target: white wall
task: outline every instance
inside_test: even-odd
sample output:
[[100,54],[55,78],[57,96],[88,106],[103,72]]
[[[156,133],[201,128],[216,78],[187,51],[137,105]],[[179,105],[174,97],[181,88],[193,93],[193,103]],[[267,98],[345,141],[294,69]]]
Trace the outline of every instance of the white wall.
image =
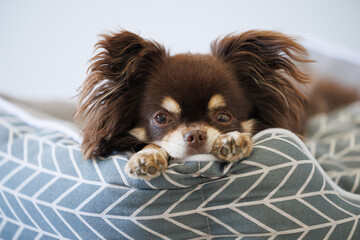
[[76,90],[86,76],[87,60],[92,56],[93,46],[98,39],[97,35],[108,30],[115,30],[121,27],[162,43],[174,53],[187,51],[204,53],[208,51],[210,42],[219,36],[232,32],[253,29],[273,29],[300,36],[314,36],[346,47],[360,53],[360,0],[301,0],[296,1],[282,0],[215,1],[211,0],[154,0],[132,1],[108,0],[104,1],[90,0],[0,0],[0,92],[26,98],[41,99],[46,98],[69,99],[76,94]]

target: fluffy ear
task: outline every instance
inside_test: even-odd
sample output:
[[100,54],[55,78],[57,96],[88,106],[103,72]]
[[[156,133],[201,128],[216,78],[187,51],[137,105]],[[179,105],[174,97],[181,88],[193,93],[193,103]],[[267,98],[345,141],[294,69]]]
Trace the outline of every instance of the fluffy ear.
[[110,154],[114,150],[119,150],[122,148],[132,147],[135,139],[130,137],[127,132],[135,126],[137,119],[137,112],[144,82],[148,77],[159,62],[165,57],[166,53],[163,47],[157,43],[143,39],[137,35],[127,31],[120,31],[122,32],[102,35],[103,39],[97,43],[96,47],[97,53],[91,60],[91,64],[88,70],[88,76],[80,90],[78,103],[79,107],[75,117],[82,127],[83,135],[82,151],[86,159],[95,156]]
[[297,83],[307,83],[309,79],[307,75],[304,74],[296,67],[295,62],[311,62],[305,58],[307,54],[306,50],[292,38],[277,32],[271,31],[260,31],[254,30],[237,35],[229,35],[212,43],[211,48],[212,54],[228,65],[232,69],[234,70],[238,79],[248,98],[253,102],[254,110],[251,117],[258,119],[264,126],[258,126],[260,130],[270,127],[280,127],[289,129],[297,132],[299,129],[305,96],[293,85]]

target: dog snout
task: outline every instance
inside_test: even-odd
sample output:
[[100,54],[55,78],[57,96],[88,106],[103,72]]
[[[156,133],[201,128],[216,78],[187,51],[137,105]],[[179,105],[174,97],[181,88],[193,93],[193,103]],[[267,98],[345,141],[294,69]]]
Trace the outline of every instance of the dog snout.
[[207,133],[201,130],[193,130],[184,134],[184,139],[187,146],[194,148],[199,148],[199,147],[203,146],[206,141],[207,137]]

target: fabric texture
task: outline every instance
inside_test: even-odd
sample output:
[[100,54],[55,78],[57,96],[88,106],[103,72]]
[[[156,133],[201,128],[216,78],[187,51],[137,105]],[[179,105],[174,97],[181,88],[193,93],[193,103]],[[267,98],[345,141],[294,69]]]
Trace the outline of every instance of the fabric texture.
[[306,143],[312,154],[329,176],[342,188],[348,191],[360,194],[360,102],[340,110],[327,115],[325,114],[320,115],[312,119],[309,124],[308,135]]
[[[84,161],[81,155],[79,143],[75,141],[65,133],[54,129],[34,127],[3,108],[0,112],[0,238],[9,239],[205,239],[299,239],[360,239],[360,196],[347,192],[340,188],[328,177],[312,155],[319,157],[329,155],[337,160],[344,155],[334,154],[340,151],[327,149],[337,149],[337,141],[334,147],[325,147],[328,141],[321,126],[314,130],[309,145],[311,154],[303,143],[291,132],[281,129],[271,129],[257,134],[254,138],[254,148],[252,154],[246,159],[234,164],[218,161],[209,155],[202,155],[194,159],[181,163],[174,163],[159,177],[149,182],[130,178],[123,171],[128,157],[124,154],[115,155],[108,158]],[[354,181],[336,181],[345,189],[357,191],[358,178],[354,175]],[[359,146],[360,138],[356,135],[347,141],[349,147]],[[353,105],[348,112],[357,112],[351,119],[360,117],[360,105]],[[348,168],[340,168],[345,171],[351,171],[353,166],[346,161],[341,161]],[[323,161],[323,166],[329,173],[336,172],[333,168],[326,168],[329,164]],[[350,155],[359,160],[360,151],[354,150]],[[328,116],[326,122],[330,124],[334,120],[343,118]]]

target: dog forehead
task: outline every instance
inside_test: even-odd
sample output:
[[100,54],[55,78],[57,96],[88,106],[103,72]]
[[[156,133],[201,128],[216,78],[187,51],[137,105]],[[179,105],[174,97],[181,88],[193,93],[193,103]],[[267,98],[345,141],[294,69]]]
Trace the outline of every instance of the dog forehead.
[[196,103],[207,107],[208,102],[213,95],[217,94],[226,94],[226,92],[234,88],[229,85],[234,85],[235,81],[231,81],[231,78],[234,78],[222,65],[220,61],[209,55],[194,54],[181,54],[170,57],[168,61],[160,68],[158,73],[154,75],[151,83],[150,84],[156,87],[158,96],[161,96],[161,101],[168,95],[180,103],[181,101],[184,105]]

